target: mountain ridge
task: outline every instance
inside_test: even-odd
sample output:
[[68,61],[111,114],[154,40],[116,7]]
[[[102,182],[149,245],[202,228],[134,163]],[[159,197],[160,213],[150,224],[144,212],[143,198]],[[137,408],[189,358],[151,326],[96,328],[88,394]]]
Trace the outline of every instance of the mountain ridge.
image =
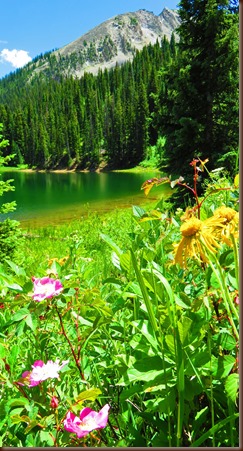
[[176,29],[180,24],[179,13],[175,10],[164,8],[162,12],[158,15],[144,9],[133,12],[123,13],[106,20],[72,42],[39,58],[34,62],[28,64],[29,68],[33,70],[33,75],[40,73],[47,75],[55,73],[58,68],[64,76],[72,76],[80,78],[87,72],[97,74],[99,70],[109,69],[113,67],[117,64],[120,65],[127,61],[132,59],[136,51],[141,49],[145,46],[151,44],[155,44],[157,40],[161,40],[165,37],[170,40],[172,33],[175,32],[175,39],[178,40],[176,33]]

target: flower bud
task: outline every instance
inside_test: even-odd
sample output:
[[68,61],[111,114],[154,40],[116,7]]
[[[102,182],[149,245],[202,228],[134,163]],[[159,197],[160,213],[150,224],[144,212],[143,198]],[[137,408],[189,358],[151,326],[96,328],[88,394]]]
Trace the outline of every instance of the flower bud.
[[57,408],[59,403],[58,404],[58,400],[57,397],[53,396],[50,402],[50,406],[54,409],[55,409]]

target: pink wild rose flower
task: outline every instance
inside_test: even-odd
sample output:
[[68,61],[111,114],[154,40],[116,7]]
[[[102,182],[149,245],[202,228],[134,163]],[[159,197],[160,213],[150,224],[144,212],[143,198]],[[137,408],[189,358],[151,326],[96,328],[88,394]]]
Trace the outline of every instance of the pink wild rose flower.
[[45,364],[42,360],[36,360],[32,366],[32,371],[25,371],[22,375],[21,382],[18,383],[23,386],[22,381],[30,387],[32,387],[38,385],[43,381],[49,378],[59,378],[59,371],[70,361],[64,361],[60,366],[59,363],[59,359],[58,359],[54,362],[50,360]]
[[58,279],[48,278],[50,277],[37,278],[33,277],[32,280],[34,284],[34,293],[32,296],[33,300],[40,302],[40,301],[51,298],[58,295],[62,292],[63,288],[62,284],[61,283]]
[[83,409],[80,413],[80,418],[79,418],[69,411],[66,416],[64,423],[64,428],[69,432],[75,433],[79,439],[80,438],[83,437],[90,433],[93,430],[104,428],[106,427],[108,420],[108,414],[110,407],[107,403],[99,412],[94,411],[87,407]]

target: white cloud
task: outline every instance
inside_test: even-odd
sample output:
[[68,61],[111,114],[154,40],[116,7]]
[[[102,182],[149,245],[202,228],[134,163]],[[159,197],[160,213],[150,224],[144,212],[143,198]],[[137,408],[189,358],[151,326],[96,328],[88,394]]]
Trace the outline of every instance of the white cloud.
[[7,49],[3,49],[0,53],[0,59],[1,61],[5,61],[11,64],[14,68],[18,68],[22,67],[26,64],[31,61],[32,58],[29,55],[27,51],[23,50],[17,50],[15,49],[11,50]]

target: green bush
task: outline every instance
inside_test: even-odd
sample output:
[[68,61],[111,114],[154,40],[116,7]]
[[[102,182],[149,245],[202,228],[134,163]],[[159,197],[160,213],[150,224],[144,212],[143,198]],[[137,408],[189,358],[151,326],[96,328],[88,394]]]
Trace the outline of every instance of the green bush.
[[[8,258],[13,259],[15,251],[19,242],[19,238],[21,234],[19,228],[19,223],[16,221],[7,219],[0,223],[0,262],[3,263],[7,257]],[[1,152],[1,148],[5,148],[8,144],[8,140],[3,139],[1,132],[3,127],[0,122],[0,167],[7,164],[11,159],[14,155],[3,157]],[[14,186],[11,184],[13,180],[1,181],[0,179],[0,196],[9,191],[14,191]],[[5,203],[0,206],[0,213],[3,214],[9,213],[11,211],[15,210],[15,202],[11,202],[9,203]]]
[[13,259],[16,253],[17,248],[20,243],[19,242],[21,236],[21,232],[19,226],[19,222],[14,220],[8,219],[8,218],[0,223],[0,263],[3,263],[7,259]]

